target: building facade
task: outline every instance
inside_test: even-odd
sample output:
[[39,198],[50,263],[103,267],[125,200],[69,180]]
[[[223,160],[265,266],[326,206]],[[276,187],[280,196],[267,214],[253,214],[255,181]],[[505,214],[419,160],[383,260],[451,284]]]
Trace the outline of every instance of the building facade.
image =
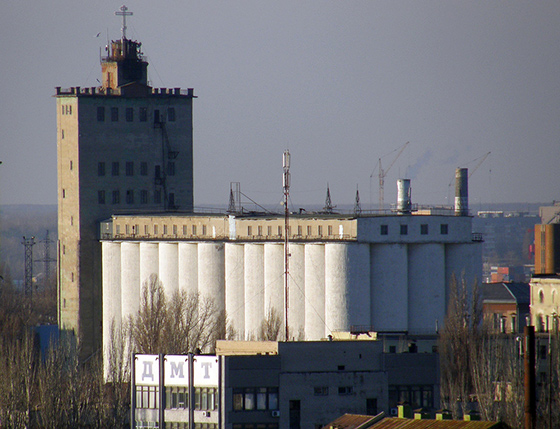
[[[388,331],[433,334],[443,325],[447,303],[448,286],[452,278],[463,276],[469,285],[481,278],[481,261],[480,238],[472,234],[470,216],[399,214],[383,216],[310,215],[293,216],[290,220],[288,319],[290,339],[317,340],[326,337],[334,331]],[[142,285],[155,273],[168,294],[183,291],[212,297],[220,310],[225,310],[239,339],[256,339],[262,322],[272,309],[285,321],[283,216],[277,215],[262,216],[178,214],[173,216],[116,215],[101,224],[103,277],[104,338],[109,339],[111,322],[119,323],[139,310]]]
[[193,205],[192,118],[193,90],[150,88],[147,78],[147,64],[140,50],[141,44],[127,39],[123,35],[121,39],[112,42],[108,48],[107,56],[102,59],[102,86],[90,88],[56,88],[58,168],[58,226],[59,242],[58,265],[58,301],[59,327],[73,330],[80,340],[84,356],[93,353],[102,345],[101,251],[98,232],[99,221],[122,211],[158,212],[178,209],[191,212]]

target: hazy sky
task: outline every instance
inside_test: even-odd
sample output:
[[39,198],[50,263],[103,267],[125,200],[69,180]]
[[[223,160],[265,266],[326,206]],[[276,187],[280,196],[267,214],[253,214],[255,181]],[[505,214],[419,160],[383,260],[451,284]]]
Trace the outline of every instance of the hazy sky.
[[[411,142],[386,177],[385,202],[395,202],[397,177],[411,178],[413,203],[445,205],[456,166],[476,167],[478,157],[493,152],[470,178],[470,203],[507,202],[549,202],[560,199],[560,1],[347,1],[335,0],[174,1],[132,0],[126,4],[134,15],[128,19],[128,36],[141,42],[149,63],[149,79],[154,87],[194,87],[196,96],[194,110],[195,206],[213,203],[227,205],[230,181],[239,181],[243,192],[262,204],[275,204],[282,200],[282,152],[288,147],[292,155],[292,201],[295,207],[323,203],[328,182],[334,204],[352,204],[359,185],[363,209],[378,200],[377,169],[378,157],[387,168],[400,145]],[[0,202],[4,204],[27,203],[56,204],[56,153],[55,86],[96,86],[100,78],[99,51],[109,38],[120,38],[121,20],[113,14],[123,3],[109,0],[54,0],[42,2],[6,1],[0,7],[0,75],[2,79],[0,102]]]

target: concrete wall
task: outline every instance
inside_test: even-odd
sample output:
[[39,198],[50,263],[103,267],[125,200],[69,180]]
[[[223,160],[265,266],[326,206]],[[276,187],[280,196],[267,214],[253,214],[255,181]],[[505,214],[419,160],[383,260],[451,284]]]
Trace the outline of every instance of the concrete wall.
[[[188,211],[193,209],[192,142],[192,96],[163,95],[131,98],[117,95],[103,95],[98,92],[76,88],[69,90],[57,90],[58,206],[58,227],[61,252],[59,256],[59,324],[63,329],[73,330],[80,340],[82,355],[87,358],[101,346],[102,292],[101,252],[98,223],[118,211],[128,209],[155,212],[164,208],[164,204],[153,201],[156,190],[154,175],[156,165],[165,165],[169,160],[163,154],[162,145],[178,153],[174,160],[176,173],[167,177],[167,192],[175,194],[175,204]],[[166,141],[161,128],[154,127],[154,111],[166,112],[169,107],[175,108],[176,120],[166,124]],[[147,108],[147,122],[139,122],[139,108]],[[97,107],[105,108],[105,121],[97,121]],[[133,108],[133,121],[126,121],[126,108]],[[111,109],[118,109],[118,122],[111,119]],[[119,163],[119,174],[113,174],[112,163]],[[147,165],[147,175],[141,173],[140,166],[144,161]],[[130,233],[138,234],[137,223],[133,223]],[[105,173],[100,175],[98,163],[104,163]],[[141,200],[141,191],[147,192],[147,202]],[[127,173],[126,165],[133,162],[133,171]],[[133,201],[126,201],[129,190],[133,193]],[[119,191],[119,201],[113,200],[113,194]]]

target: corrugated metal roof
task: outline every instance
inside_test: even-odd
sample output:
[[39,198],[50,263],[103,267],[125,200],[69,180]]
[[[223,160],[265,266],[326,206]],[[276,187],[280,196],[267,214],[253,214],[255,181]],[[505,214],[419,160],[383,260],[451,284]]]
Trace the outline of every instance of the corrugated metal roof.
[[506,428],[503,424],[498,422],[480,421],[439,420],[419,420],[387,417],[369,427],[371,429],[453,429],[493,429]]
[[352,429],[369,428],[374,422],[378,420],[376,416],[363,415],[349,414],[345,414],[332,422],[322,428],[325,429],[329,429],[333,428],[340,429]]

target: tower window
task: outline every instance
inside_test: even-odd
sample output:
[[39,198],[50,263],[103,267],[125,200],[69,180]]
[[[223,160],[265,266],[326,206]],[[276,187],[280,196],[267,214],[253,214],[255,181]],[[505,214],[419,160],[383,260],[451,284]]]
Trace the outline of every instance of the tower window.
[[139,112],[139,118],[140,122],[147,122],[147,108],[145,107],[140,107]]
[[133,176],[134,166],[133,162],[126,162],[126,176]]
[[388,225],[380,225],[380,234],[383,235],[388,235]]
[[100,122],[104,122],[105,120],[105,107],[101,106],[99,107],[97,107],[97,120]]
[[114,190],[112,193],[112,204],[120,204],[120,195],[119,190]]
[[329,224],[327,228],[328,232],[328,234],[330,237],[333,233],[332,226],[330,225]]
[[66,197],[66,193],[65,189],[62,189],[62,198],[65,198]]
[[400,225],[400,234],[403,235],[407,235],[408,233],[408,225]]
[[175,120],[175,109],[174,107],[170,107],[169,109],[168,107],[168,121],[170,122],[174,122]]
[[440,231],[442,235],[447,235],[448,233],[448,224],[441,224],[440,227]]
[[175,174],[175,162],[169,161],[168,164],[168,170],[167,172],[168,176],[174,176]]
[[126,203],[129,204],[134,204],[134,191],[132,190],[127,190],[126,195]]
[[64,131],[62,128],[61,133],[61,139],[64,139],[65,138]]
[[154,109],[154,122],[155,124],[159,124],[160,122],[160,111],[156,109],[155,111]]
[[147,204],[148,202],[148,191],[146,190],[141,190],[140,193],[140,203],[143,204]]
[[74,161],[70,160],[70,165],[69,163],[70,170],[73,170],[73,162]]
[[147,176],[148,172],[148,169],[147,162],[141,162],[140,167],[140,175],[143,176]]
[[98,162],[98,176],[105,176],[105,162]]
[[322,225],[320,225],[317,227],[318,235],[318,236],[322,236],[323,234],[323,229]]
[[112,165],[112,175],[115,176],[119,176],[119,162],[113,162]]
[[420,229],[421,235],[428,235],[428,224],[421,224]]
[[126,121],[129,122],[133,122],[133,112],[134,112],[133,108],[129,107],[127,107],[126,110]]
[[111,110],[111,121],[114,122],[118,122],[119,118],[119,112],[117,107],[112,107]]
[[105,191],[103,190],[99,190],[98,193],[98,204],[105,204]]
[[154,203],[157,204],[161,204],[161,190],[155,190],[154,193]]

